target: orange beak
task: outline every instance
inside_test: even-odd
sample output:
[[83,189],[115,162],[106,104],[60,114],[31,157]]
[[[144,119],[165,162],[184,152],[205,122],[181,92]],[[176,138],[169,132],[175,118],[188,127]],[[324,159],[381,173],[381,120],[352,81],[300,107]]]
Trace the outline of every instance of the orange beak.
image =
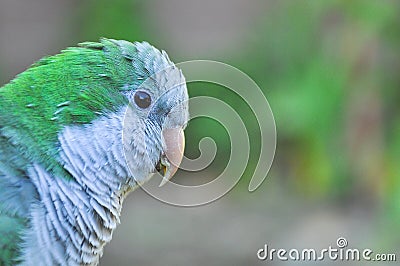
[[179,166],[182,160],[184,152],[185,142],[184,132],[183,132],[182,128],[167,128],[162,131],[163,140],[163,144],[164,154],[161,156],[160,167],[159,171],[163,177],[161,184],[160,182],[160,187],[164,185],[169,181],[179,168]]

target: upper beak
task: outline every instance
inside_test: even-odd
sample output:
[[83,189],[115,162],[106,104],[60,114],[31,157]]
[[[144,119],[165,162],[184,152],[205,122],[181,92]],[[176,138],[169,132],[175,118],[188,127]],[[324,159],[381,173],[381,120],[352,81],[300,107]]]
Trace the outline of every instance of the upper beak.
[[183,157],[185,144],[185,140],[184,133],[182,128],[167,128],[162,131],[163,141],[163,148],[164,152],[161,156],[160,160],[156,167],[159,172],[163,177],[163,178],[160,184],[160,187],[166,184],[172,177],[178,169]]

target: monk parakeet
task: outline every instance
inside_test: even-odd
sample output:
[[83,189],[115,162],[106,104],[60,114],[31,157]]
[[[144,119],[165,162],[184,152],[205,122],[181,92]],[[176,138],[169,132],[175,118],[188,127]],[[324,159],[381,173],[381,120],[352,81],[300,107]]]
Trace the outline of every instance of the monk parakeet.
[[0,265],[97,265],[105,244],[111,240],[113,231],[119,222],[122,203],[127,194],[158,171],[167,180],[174,174],[183,155],[184,136],[183,131],[188,119],[187,90],[182,72],[170,60],[167,55],[145,42],[131,43],[123,40],[101,39],[100,42],[85,42],[76,47],[69,48],[56,55],[43,58],[0,89]]

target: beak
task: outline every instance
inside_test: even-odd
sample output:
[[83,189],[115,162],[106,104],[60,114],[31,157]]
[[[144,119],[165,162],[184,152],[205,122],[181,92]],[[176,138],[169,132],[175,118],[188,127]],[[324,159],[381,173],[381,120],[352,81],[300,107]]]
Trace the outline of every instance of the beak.
[[163,130],[162,134],[163,138],[164,152],[161,156],[160,160],[156,166],[157,171],[163,176],[163,178],[159,186],[161,187],[167,183],[177,171],[182,160],[184,152],[185,140],[184,133],[182,128],[169,128]]

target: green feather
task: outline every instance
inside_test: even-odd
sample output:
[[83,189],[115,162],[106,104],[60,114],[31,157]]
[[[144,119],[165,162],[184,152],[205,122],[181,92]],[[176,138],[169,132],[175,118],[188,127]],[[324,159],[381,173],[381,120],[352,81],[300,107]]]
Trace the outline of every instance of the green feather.
[[18,253],[20,241],[21,232],[26,225],[22,219],[4,216],[6,215],[0,215],[0,265],[5,266],[9,266],[14,265],[18,263],[17,259],[21,254]]
[[136,58],[138,52],[135,44],[124,41],[102,39],[100,43],[86,42],[77,47],[68,48],[58,55],[46,57],[40,60],[0,89],[0,134],[19,149],[22,156],[29,161],[35,161],[41,163],[49,170],[59,175],[68,176],[58,162],[58,133],[67,125],[90,123],[99,116],[115,111],[122,106],[127,104],[127,100],[121,92],[139,85],[142,81],[141,76],[148,76],[148,73],[140,73],[142,66],[133,65],[132,60]]

